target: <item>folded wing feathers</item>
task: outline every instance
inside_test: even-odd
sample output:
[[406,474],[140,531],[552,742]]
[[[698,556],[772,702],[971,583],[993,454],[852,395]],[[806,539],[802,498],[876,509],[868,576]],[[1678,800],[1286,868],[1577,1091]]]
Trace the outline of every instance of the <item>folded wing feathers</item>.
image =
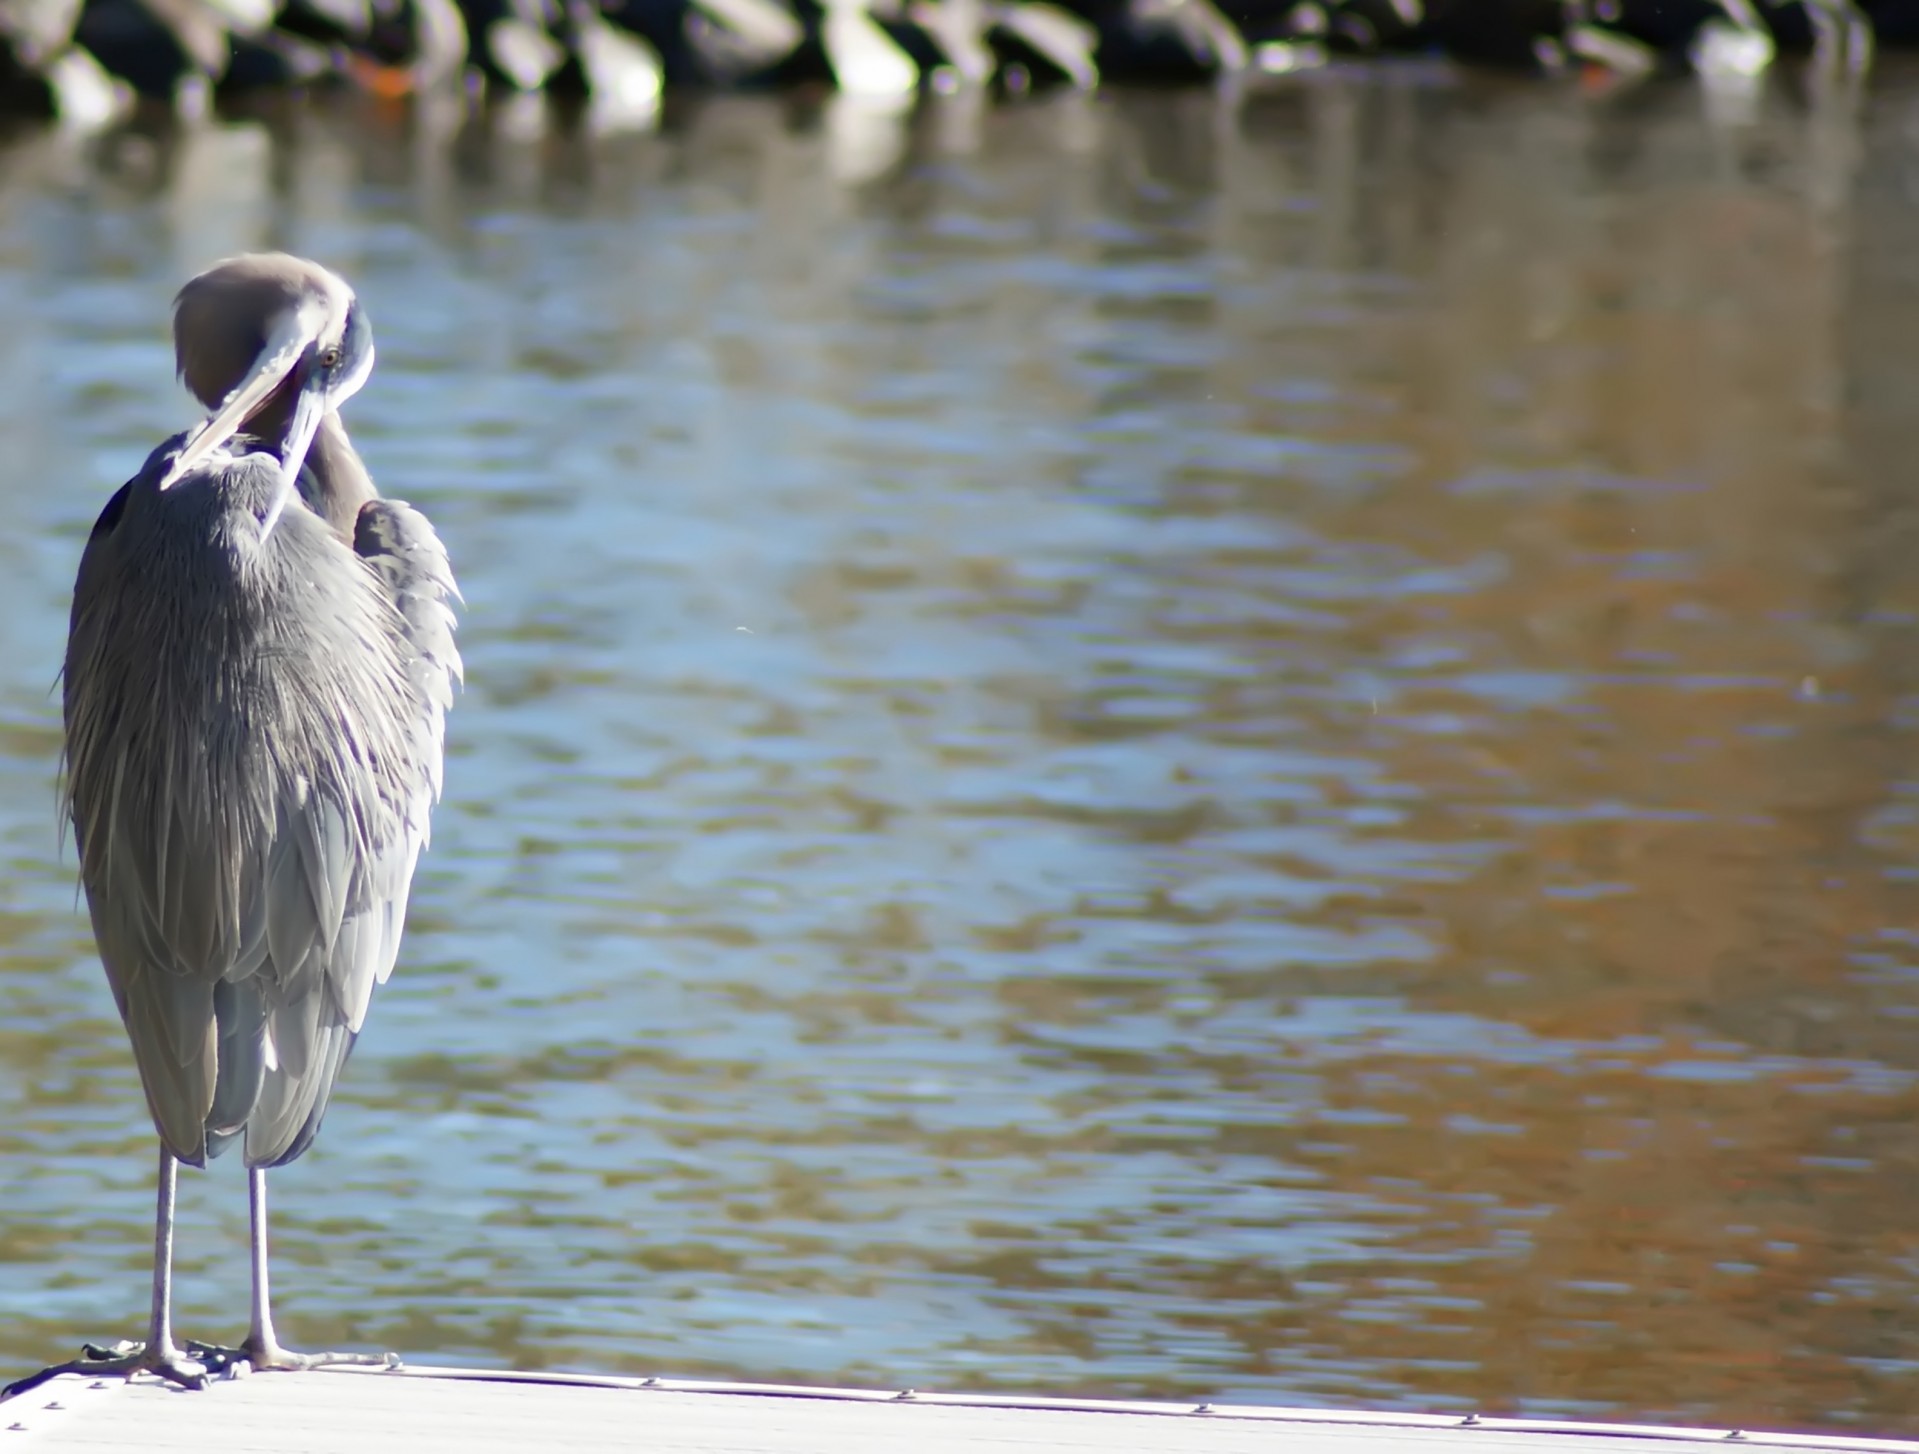
[[[288,920],[288,953],[272,952],[284,996],[267,1018],[280,1067],[267,1069],[258,1112],[248,1128],[247,1159],[250,1165],[277,1164],[298,1154],[316,1131],[332,1084],[365,1020],[374,988],[387,980],[396,962],[413,873],[430,833],[430,810],[441,792],[444,722],[462,667],[454,640],[455,618],[446,601],[458,594],[443,546],[424,516],[402,502],[375,499],[362,509],[354,549],[371,570],[398,618],[408,696],[406,759],[411,773],[398,785],[394,828],[382,834],[369,822],[364,803],[347,808],[306,787],[303,801],[289,804],[285,853],[299,861],[305,893],[271,901],[269,925]],[[341,739],[357,756],[365,733],[348,701],[336,707]]]
[[[354,547],[378,588],[314,603],[365,648],[366,675],[303,740],[321,744],[312,760],[260,765],[272,802],[229,804],[243,793],[212,791],[209,744],[188,743],[177,756],[142,744],[142,726],[113,721],[74,689],[94,670],[126,671],[123,658],[101,656],[101,640],[129,628],[110,597],[87,592],[113,573],[83,559],[67,671],[70,804],[101,955],[135,1050],[156,1125],[173,1154],[197,1165],[244,1125],[248,1165],[283,1165],[310,1144],[378,984],[388,979],[397,956],[411,882],[441,787],[444,719],[462,672],[448,600],[459,598],[444,549],[425,517],[400,502],[374,500],[362,512]],[[350,708],[370,696],[402,721],[361,721]],[[201,820],[184,818],[176,802],[206,805]]]
[[427,814],[441,794],[445,714],[451,709],[456,686],[463,681],[463,665],[455,640],[456,618],[447,601],[461,599],[443,544],[424,515],[402,500],[375,499],[362,508],[356,526],[355,549],[380,578],[403,623],[403,633],[410,648],[408,675],[414,702],[414,758],[428,767],[423,793],[410,805],[409,824],[418,828],[422,846],[431,839]]

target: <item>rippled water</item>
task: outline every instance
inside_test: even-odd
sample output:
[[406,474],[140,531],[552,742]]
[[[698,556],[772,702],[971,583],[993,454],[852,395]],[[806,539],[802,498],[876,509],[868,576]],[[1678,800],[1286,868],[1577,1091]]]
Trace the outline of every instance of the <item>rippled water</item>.
[[[645,137],[342,109],[84,143],[28,134],[0,152],[0,504],[0,1262],[0,1356],[19,1369],[142,1325],[152,1134],[55,833],[56,673],[74,564],[92,515],[158,437],[188,420],[163,331],[172,287],[223,251],[284,244],[345,270],[374,313],[382,364],[347,417],[378,478],[434,515],[462,574],[471,687],[452,722],[449,788],[402,955],[315,1152],[276,1178],[279,1311],[290,1341],[391,1346],[428,1361],[1807,1424],[1912,1432],[1919,1365],[1919,515],[1919,75],[1883,73],[1862,107],[1808,99],[1790,76],[1742,108],[1679,86],[1612,98],[1396,72],[1328,78],[1230,110],[1199,94],[930,110],[906,125],[804,100],[716,99]],[[244,1195],[232,1162],[184,1180],[180,1321],[201,1336],[244,1327]]]

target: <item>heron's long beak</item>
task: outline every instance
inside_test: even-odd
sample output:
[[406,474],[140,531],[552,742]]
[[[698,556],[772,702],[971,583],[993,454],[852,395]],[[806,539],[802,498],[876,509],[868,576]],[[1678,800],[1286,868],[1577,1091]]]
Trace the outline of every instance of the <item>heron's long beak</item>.
[[330,405],[321,379],[309,374],[303,369],[291,418],[281,450],[281,485],[261,526],[262,539],[271,532],[289,498],[295,491],[299,475],[318,429]]
[[[173,460],[158,488],[168,489],[223,446],[246,425],[301,362],[316,339],[322,324],[322,312],[318,304],[300,307],[285,316],[270,335],[250,371],[211,415],[195,428]],[[311,438],[310,428],[291,467],[289,479],[296,478]],[[320,414],[314,414],[312,428],[317,428]]]

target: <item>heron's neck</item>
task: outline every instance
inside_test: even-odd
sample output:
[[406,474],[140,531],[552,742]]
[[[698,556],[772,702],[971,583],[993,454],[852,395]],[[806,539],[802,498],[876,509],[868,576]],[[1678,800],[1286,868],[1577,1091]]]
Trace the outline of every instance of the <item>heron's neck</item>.
[[324,416],[314,438],[299,483],[302,496],[309,508],[328,522],[340,537],[351,545],[360,509],[378,494],[366,468],[351,443],[339,415],[330,412]]

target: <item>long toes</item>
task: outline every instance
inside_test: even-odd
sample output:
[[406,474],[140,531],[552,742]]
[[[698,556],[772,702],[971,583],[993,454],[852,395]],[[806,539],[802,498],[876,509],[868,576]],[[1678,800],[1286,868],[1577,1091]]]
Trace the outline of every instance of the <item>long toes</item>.
[[130,1378],[134,1373],[147,1372],[189,1389],[204,1389],[207,1384],[207,1370],[205,1366],[171,1348],[163,1348],[149,1353],[144,1343],[122,1340],[110,1345],[83,1344],[83,1356],[64,1364],[53,1366],[0,1388],[0,1401],[29,1391],[59,1376],[69,1373],[92,1377],[116,1375]]
[[190,1340],[185,1345],[187,1357],[202,1366],[207,1374],[213,1376],[227,1376],[241,1365],[251,1362],[249,1356],[244,1349]]
[[198,1363],[182,1357],[174,1356],[143,1360],[134,1370],[152,1373],[183,1388],[196,1391],[203,1390],[208,1386],[207,1370]]
[[201,1390],[207,1387],[209,1369],[202,1363],[169,1343],[157,1349],[140,1345],[141,1351],[130,1360],[127,1375],[146,1372],[188,1389]]
[[143,1344],[122,1342],[104,1348],[96,1345],[83,1345],[83,1357],[58,1365],[54,1365],[0,1388],[0,1401],[28,1392],[57,1377],[70,1373],[84,1375],[124,1375],[132,1372],[143,1351]]
[[102,1345],[89,1342],[82,1345],[82,1362],[126,1361],[136,1359],[144,1350],[144,1342],[138,1340],[122,1339],[110,1344]]
[[0,1387],[0,1403],[26,1393],[63,1374],[81,1372],[86,1367],[82,1359],[66,1364],[54,1365]]
[[389,1351],[375,1354],[330,1352],[307,1355],[311,1361],[309,1366],[359,1366],[398,1369],[404,1366],[397,1353]]
[[257,1351],[250,1349],[244,1355],[254,1371],[299,1371],[328,1366],[355,1366],[397,1368],[403,1366],[395,1353],[371,1354],[339,1352],[298,1353],[276,1345]]

